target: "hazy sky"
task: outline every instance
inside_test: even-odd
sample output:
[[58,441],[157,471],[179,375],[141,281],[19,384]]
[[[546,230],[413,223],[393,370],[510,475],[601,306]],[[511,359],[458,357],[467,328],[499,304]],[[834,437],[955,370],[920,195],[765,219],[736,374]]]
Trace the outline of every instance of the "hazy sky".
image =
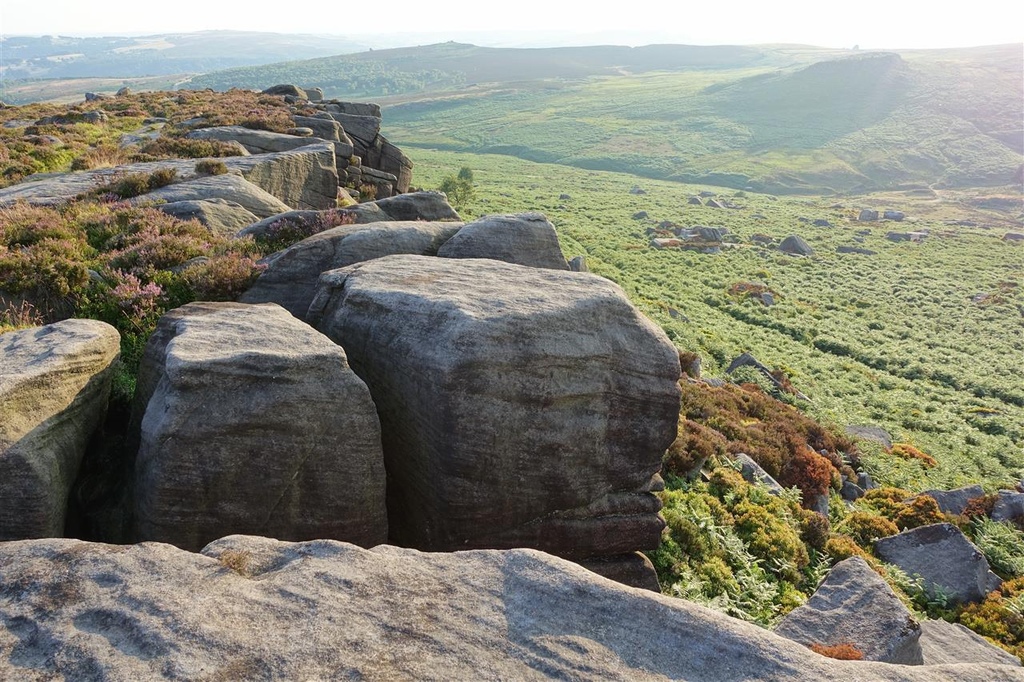
[[[384,0],[378,3],[307,0],[296,5],[225,2],[218,0],[176,0],[160,5],[120,0],[1,0],[0,5],[0,35],[90,35],[145,34],[217,29],[344,34],[365,42],[368,35],[388,33],[428,34],[435,40],[485,38],[477,43],[546,41],[574,34],[585,34],[583,41],[633,45],[655,42],[702,44],[802,43],[830,47],[893,48],[948,47],[1024,42],[1024,4],[1017,0],[977,0],[955,2],[900,0],[857,0],[841,3],[824,0],[729,0],[702,2],[635,0],[631,2],[536,0],[512,0],[499,3],[482,0]],[[520,35],[503,41],[496,32],[514,32]]]

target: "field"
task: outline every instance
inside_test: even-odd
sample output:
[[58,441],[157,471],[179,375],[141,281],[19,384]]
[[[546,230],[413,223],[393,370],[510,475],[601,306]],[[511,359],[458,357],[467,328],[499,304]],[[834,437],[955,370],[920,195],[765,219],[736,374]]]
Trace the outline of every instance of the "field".
[[[643,311],[660,324],[679,348],[701,354],[706,375],[721,376],[732,359],[748,350],[769,367],[784,369],[797,389],[810,399],[799,406],[818,418],[838,426],[876,424],[891,432],[894,441],[910,442],[939,460],[933,469],[872,450],[865,462],[881,481],[914,490],[982,482],[989,488],[1013,483],[1024,474],[1024,245],[1002,240],[1006,231],[1021,228],[1015,221],[978,207],[977,196],[948,193],[941,199],[908,193],[834,199],[782,197],[638,178],[628,175],[525,161],[502,155],[465,154],[416,148],[408,150],[416,163],[415,182],[430,189],[461,166],[473,169],[478,198],[462,212],[468,215],[535,210],[545,212],[557,228],[566,256],[584,254],[592,271],[616,281]],[[661,223],[726,227],[740,243],[717,254],[650,249],[647,229]],[[795,257],[749,243],[752,235],[766,235],[776,244],[791,233],[802,236],[816,251],[812,258]],[[894,208],[907,212],[906,222],[856,222],[861,208]],[[763,285],[774,294],[774,306],[729,291],[744,281]],[[686,203],[700,191],[711,191],[738,208],[710,208]],[[930,230],[921,243],[888,241],[888,231]],[[842,244],[870,250],[876,254],[836,253]],[[813,227],[813,220],[827,220],[832,227]]]

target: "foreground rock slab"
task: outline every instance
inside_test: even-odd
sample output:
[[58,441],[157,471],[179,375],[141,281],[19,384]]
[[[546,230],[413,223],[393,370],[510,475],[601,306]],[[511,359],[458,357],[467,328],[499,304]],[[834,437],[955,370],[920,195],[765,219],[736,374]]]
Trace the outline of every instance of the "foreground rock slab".
[[776,633],[805,645],[818,644],[833,646],[841,644],[851,644],[863,654],[865,660],[911,665],[922,664],[922,653],[918,642],[922,628],[883,579],[860,557],[851,557],[833,567],[826,578],[806,603],[791,611],[775,629]]
[[343,350],[278,306],[204,303],[187,305],[163,316],[143,358],[134,410],[140,435],[135,471],[135,527],[137,540],[156,540],[193,550],[222,535],[245,532],[290,539],[336,538],[371,547],[387,538],[384,492],[385,478],[378,419],[366,385],[349,369]]
[[547,679],[732,681],[737,680],[901,680],[917,682],[995,682],[1021,679],[1020,668],[984,664],[906,667],[870,662],[833,661],[755,626],[679,600],[617,585],[570,563],[530,550],[427,554],[385,546],[366,550],[347,544],[325,540],[294,544],[264,538],[236,536],[214,542],[197,555],[155,542],[132,546],[97,545],[73,540],[25,541],[0,545],[0,678],[24,680],[227,680],[400,679],[431,680],[534,680]]
[[924,526],[903,532],[897,535],[877,540],[875,544],[876,553],[884,561],[894,564],[912,576],[920,576],[925,582],[925,588],[931,595],[944,594],[954,603],[977,602],[982,600],[989,592],[998,588],[1002,582],[990,569],[987,561],[983,554],[955,525],[945,523]]
[[90,438],[105,416],[114,364],[119,354],[120,334],[111,326],[100,321],[72,319],[40,327],[0,334],[0,540],[63,536],[68,497]]
[[530,268],[489,260],[389,256],[323,274],[308,320],[345,348],[353,368],[367,383],[380,413],[388,475],[388,508],[392,542],[428,550],[534,547],[569,558],[615,555],[658,546],[662,526],[659,500],[651,493],[664,451],[675,437],[680,395],[678,353],[662,332],[634,308],[615,284],[594,275]]
[[992,644],[987,640],[959,623],[951,623],[940,620],[926,620],[921,622],[921,633],[920,644],[925,665],[948,663],[995,663],[1021,668],[1021,662],[1017,657]]

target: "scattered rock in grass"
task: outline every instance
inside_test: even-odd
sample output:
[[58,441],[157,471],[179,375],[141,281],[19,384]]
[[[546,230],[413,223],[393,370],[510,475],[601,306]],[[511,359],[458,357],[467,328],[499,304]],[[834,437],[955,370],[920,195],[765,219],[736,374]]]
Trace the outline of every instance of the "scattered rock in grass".
[[814,256],[814,249],[801,237],[797,235],[790,235],[783,240],[779,246],[779,251],[793,255],[806,256]]
[[984,489],[979,485],[973,485],[952,490],[937,490],[933,489],[924,491],[924,494],[932,497],[938,504],[940,511],[947,514],[958,515],[962,514],[970,500],[984,495]]

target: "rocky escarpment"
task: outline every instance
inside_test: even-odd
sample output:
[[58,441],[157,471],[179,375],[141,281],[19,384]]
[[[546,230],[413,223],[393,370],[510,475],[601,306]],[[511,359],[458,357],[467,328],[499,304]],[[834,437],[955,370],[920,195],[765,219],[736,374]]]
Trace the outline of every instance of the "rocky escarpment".
[[213,543],[195,555],[158,542],[126,547],[57,539],[0,544],[0,678],[25,680],[64,679],[116,680],[163,679],[563,679],[728,681],[733,680],[892,680],[930,682],[996,682],[1023,679],[1019,668],[987,664],[953,664],[917,667],[827,659],[763,629],[686,602],[618,585],[565,561],[532,550],[480,551],[434,554],[383,546],[370,550],[326,540],[295,544],[257,537],[233,536]]

